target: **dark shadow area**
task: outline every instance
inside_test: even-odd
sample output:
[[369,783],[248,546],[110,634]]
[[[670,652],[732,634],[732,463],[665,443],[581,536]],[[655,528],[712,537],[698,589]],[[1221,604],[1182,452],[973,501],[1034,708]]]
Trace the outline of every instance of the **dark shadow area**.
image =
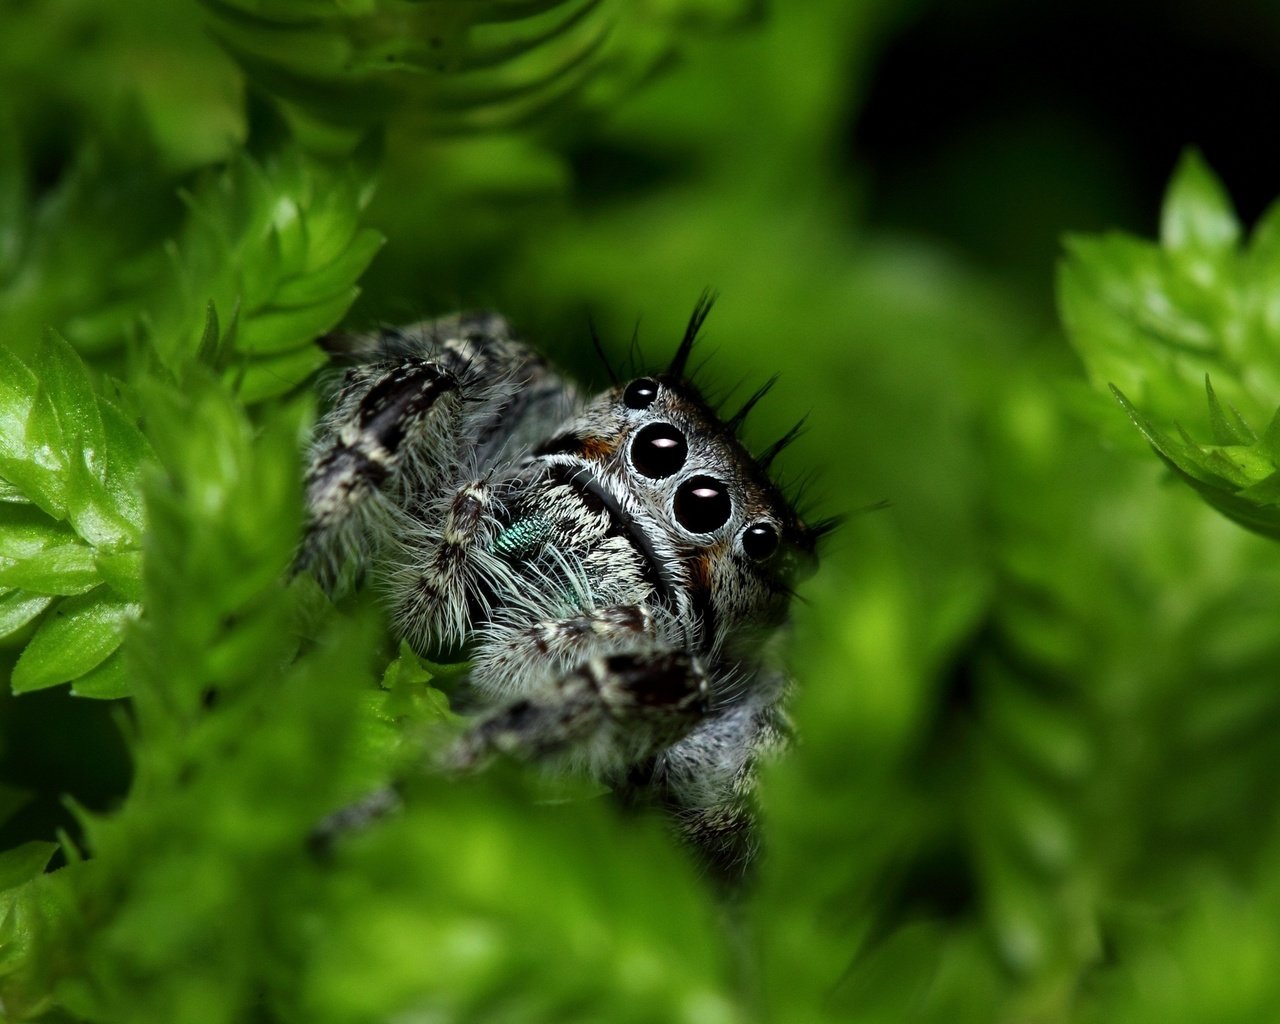
[[849,132],[849,152],[867,181],[866,214],[872,226],[940,237],[1001,272],[1012,272],[1031,289],[1046,293],[1061,232],[1124,228],[1150,235],[1157,221],[1160,200],[1179,154],[1188,146],[1198,147],[1228,187],[1245,222],[1254,222],[1276,193],[1280,178],[1280,138],[1267,125],[1280,93],[1280,70],[1270,58],[1280,36],[1280,12],[1259,2],[1209,7],[1186,3],[1068,4],[963,3],[946,0],[925,6],[885,47],[869,78],[869,92]]

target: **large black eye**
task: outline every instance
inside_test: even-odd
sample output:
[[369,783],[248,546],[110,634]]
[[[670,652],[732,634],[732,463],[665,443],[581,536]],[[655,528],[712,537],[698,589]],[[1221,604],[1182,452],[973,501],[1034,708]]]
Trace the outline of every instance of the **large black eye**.
[[767,559],[777,550],[779,543],[779,536],[775,527],[767,522],[758,522],[748,527],[742,534],[742,541],[743,549],[749,557],[756,561],[763,561]]
[[698,476],[689,479],[678,488],[674,501],[675,516],[680,525],[692,533],[710,533],[726,523],[731,513],[731,500],[724,484],[708,476]]
[[655,479],[663,478],[672,475],[684,466],[689,451],[685,437],[674,427],[666,423],[652,423],[637,433],[631,445],[631,460],[636,469],[645,476]]
[[632,409],[643,409],[651,405],[657,396],[658,388],[657,382],[648,378],[639,378],[629,383],[624,391],[623,401],[626,406]]

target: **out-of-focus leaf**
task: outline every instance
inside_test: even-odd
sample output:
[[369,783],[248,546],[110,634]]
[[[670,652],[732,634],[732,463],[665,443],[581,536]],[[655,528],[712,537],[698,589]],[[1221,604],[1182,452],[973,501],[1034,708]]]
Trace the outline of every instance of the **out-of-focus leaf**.
[[[4,134],[21,200],[0,207],[0,232],[13,251],[0,261],[0,334],[27,359],[35,356],[34,344],[48,327],[56,328],[84,353],[105,353],[120,346],[141,313],[143,298],[165,263],[160,243],[176,225],[180,210],[175,196],[176,176],[161,166],[152,138],[135,111],[118,137],[77,140],[77,153],[51,189],[38,193],[27,187],[26,178],[35,172],[27,168],[21,134],[12,123]],[[68,406],[63,415],[76,416],[75,407]],[[93,418],[92,406],[82,412]]]
[[692,28],[722,28],[747,19],[754,8],[741,0],[683,2],[642,9],[612,0],[535,0],[531,2],[400,5],[384,0],[338,5],[306,0],[269,0],[263,4],[235,0],[205,0],[214,32],[239,60],[252,80],[289,103],[296,123],[311,125],[314,138],[329,143],[394,118],[424,135],[504,129],[571,110],[591,110],[616,102],[681,49]]
[[1192,149],[1183,155],[1169,188],[1161,215],[1160,234],[1162,245],[1173,253],[1227,257],[1236,249],[1241,237],[1241,227],[1226,191],[1199,154]]
[[31,841],[11,849],[0,851],[0,891],[12,888],[39,874],[43,870],[58,848],[56,843],[36,841]]

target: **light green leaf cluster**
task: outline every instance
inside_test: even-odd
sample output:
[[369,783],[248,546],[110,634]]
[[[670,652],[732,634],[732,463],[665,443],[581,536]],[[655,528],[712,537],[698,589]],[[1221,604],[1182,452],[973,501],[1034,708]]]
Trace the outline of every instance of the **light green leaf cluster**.
[[288,392],[326,361],[314,340],[340,322],[360,291],[355,283],[383,244],[381,234],[360,224],[360,214],[373,190],[369,162],[331,165],[304,156],[295,148],[287,148],[260,161],[242,153],[226,168],[208,172],[182,194],[188,210],[186,222],[170,250],[174,274],[155,298],[148,331],[160,360],[177,369],[200,352],[215,365],[228,367],[244,400],[250,403]]
[[51,330],[36,355],[39,374],[8,351],[0,350],[0,635],[10,637],[44,614],[12,673],[12,686],[16,693],[73,681],[77,692],[97,696],[118,696],[124,691],[119,648],[127,625],[139,612],[143,515],[140,490],[143,465],[151,452],[138,427],[121,409],[95,392],[88,370],[74,350]]
[[[1120,235],[1070,238],[1059,276],[1059,297],[1064,324],[1094,383],[1110,386],[1146,440],[1175,472],[1219,510],[1246,527],[1274,536],[1280,533],[1280,468],[1276,437],[1280,394],[1280,205],[1265,214],[1247,243],[1224,189],[1197,153],[1190,152],[1182,159],[1165,198],[1159,244]],[[1193,441],[1206,422],[1201,390],[1207,391],[1208,442]]]

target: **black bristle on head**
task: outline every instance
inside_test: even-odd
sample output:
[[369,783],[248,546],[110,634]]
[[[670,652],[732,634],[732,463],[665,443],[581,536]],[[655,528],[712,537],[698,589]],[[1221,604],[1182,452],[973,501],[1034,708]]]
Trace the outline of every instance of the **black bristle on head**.
[[593,346],[613,386],[618,386],[620,382],[605,352],[595,323],[592,315],[588,311],[588,326]]
[[647,364],[639,341],[640,318],[637,316],[630,339],[628,355],[629,376],[633,377]]
[[673,378],[683,377],[697,336],[716,299],[716,294],[708,290],[704,290],[694,307],[681,342],[666,372]]
[[769,379],[747,399],[740,409],[731,417],[725,421],[725,425],[735,434],[739,431],[750,413],[755,406],[775,385],[779,378],[775,375]]
[[806,526],[806,534],[811,543],[816,543],[842,525],[847,517],[840,515],[835,515],[820,520]]
[[774,459],[800,435],[804,428],[807,417],[797,422],[786,434],[767,449],[756,460],[761,467],[767,470]]

